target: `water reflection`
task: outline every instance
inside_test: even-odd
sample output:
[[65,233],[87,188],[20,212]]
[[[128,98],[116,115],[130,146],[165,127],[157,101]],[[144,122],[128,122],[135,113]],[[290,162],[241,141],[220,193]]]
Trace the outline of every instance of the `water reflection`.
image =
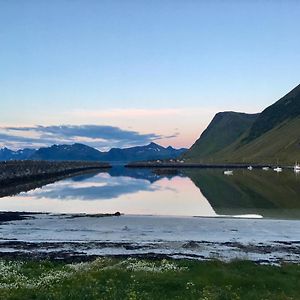
[[[109,213],[120,211],[126,214],[149,214],[195,216],[234,216],[280,218],[293,218],[300,219],[300,176],[292,171],[286,170],[279,174],[272,171],[252,170],[235,170],[233,176],[223,176],[223,170],[211,169],[187,169],[178,171],[178,174],[159,172],[154,172],[150,169],[130,169],[114,167],[107,173],[93,173],[76,176],[55,182],[50,184],[39,182],[39,186],[46,184],[42,187],[10,197],[0,197],[0,210],[46,211],[66,213],[70,212]],[[27,184],[25,191],[29,189]],[[21,192],[19,186],[17,192]]]
[[[84,200],[108,200],[129,194],[145,191],[155,191],[160,187],[152,184],[146,180],[142,179],[136,179],[132,177],[125,177],[123,176],[113,177],[107,174],[103,174],[90,177],[76,177],[70,180],[61,181],[54,185],[50,185],[33,193],[36,198],[45,198],[69,200],[77,199]],[[32,193],[27,193],[26,196],[32,196]]]
[[235,170],[233,176],[224,176],[220,170],[185,170],[184,172],[194,183],[205,197],[210,203],[218,215],[234,215],[256,214],[271,218],[300,218],[300,177],[290,170],[285,170],[281,173],[276,173],[271,170],[267,171],[257,170],[250,171],[246,170]]

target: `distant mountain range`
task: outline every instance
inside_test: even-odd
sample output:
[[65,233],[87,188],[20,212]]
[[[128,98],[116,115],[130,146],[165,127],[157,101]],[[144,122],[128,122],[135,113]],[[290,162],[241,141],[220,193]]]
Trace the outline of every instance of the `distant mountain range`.
[[217,114],[207,128],[200,137],[188,151],[183,156],[187,162],[222,163],[270,163],[274,164],[278,163],[293,164],[297,161],[300,161],[300,85],[299,85],[282,98],[259,114],[250,114],[231,112],[222,112]]
[[184,148],[180,149],[175,149],[170,146],[165,148],[153,142],[147,145],[127,148],[122,149],[118,148],[113,148],[105,153],[84,144],[77,143],[70,145],[54,145],[36,150],[32,149],[26,149],[15,151],[6,148],[0,149],[0,160],[25,160],[29,159],[34,160],[53,160],[57,161],[61,160],[70,161],[72,160],[77,161],[95,161],[118,162],[141,161],[163,159],[173,159],[182,155],[187,149]]
[[11,160],[25,160],[32,156],[35,152],[37,150],[33,149],[27,149],[27,148],[15,151],[11,150],[7,148],[4,148],[0,149],[0,161]]
[[69,145],[62,144],[64,145],[53,145],[49,147],[45,147],[41,148],[34,152],[30,159],[37,160],[43,160],[66,161],[74,161],[78,160],[87,161],[102,161],[102,153],[95,149],[86,145],[78,143],[73,144]]

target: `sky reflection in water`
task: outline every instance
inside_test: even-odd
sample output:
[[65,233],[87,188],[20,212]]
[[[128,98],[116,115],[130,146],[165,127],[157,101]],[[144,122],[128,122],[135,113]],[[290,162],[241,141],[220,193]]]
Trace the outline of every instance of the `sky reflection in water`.
[[0,210],[48,211],[46,212],[75,213],[83,212],[90,213],[112,213],[118,211],[127,214],[139,214],[178,215],[190,216],[197,214],[208,216],[215,216],[214,212],[205,198],[201,196],[197,187],[187,177],[159,178],[155,181],[152,172],[148,181],[147,177],[141,180],[141,174],[137,173],[137,178],[122,176],[112,176],[106,173],[101,173],[92,177],[88,176],[80,176],[60,181],[29,192],[10,197],[0,198]]

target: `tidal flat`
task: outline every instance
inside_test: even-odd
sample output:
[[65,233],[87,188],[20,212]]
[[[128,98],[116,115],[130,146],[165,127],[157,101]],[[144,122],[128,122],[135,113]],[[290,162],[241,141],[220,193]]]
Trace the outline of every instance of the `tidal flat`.
[[[153,258],[181,258],[203,260],[212,260],[217,259],[227,262],[235,259],[252,261],[258,263],[265,264],[300,263],[300,220],[276,220],[268,219],[181,217],[161,216],[142,216],[114,214],[110,215],[65,214],[37,213],[18,213],[16,220],[11,218],[0,223],[0,256],[21,257],[33,257],[37,258],[69,260],[88,257],[90,259],[101,256]],[[10,218],[12,213],[7,213]]]

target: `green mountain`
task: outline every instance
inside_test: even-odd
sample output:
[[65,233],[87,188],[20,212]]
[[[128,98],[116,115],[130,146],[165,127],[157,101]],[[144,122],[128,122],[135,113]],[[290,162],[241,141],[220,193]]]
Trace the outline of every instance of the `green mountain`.
[[253,124],[257,118],[259,114],[251,114],[232,112],[221,112],[217,113],[207,128],[202,134],[199,138],[185,155],[184,157],[186,160],[195,161],[211,162],[214,161],[216,154],[232,144],[244,134]]
[[286,122],[296,118],[300,116],[300,85],[299,85],[278,101],[272,105],[266,108],[259,116],[251,128],[250,132],[245,139],[246,142],[249,142],[261,136],[265,133]]
[[278,101],[264,110],[262,113],[256,115],[238,114],[243,116],[236,121],[237,115],[233,113],[229,113],[227,122],[216,122],[217,114],[206,130],[186,154],[184,157],[187,161],[195,162],[216,163],[267,163],[276,164],[278,160],[280,164],[293,164],[297,161],[300,161],[300,85],[299,85]]

